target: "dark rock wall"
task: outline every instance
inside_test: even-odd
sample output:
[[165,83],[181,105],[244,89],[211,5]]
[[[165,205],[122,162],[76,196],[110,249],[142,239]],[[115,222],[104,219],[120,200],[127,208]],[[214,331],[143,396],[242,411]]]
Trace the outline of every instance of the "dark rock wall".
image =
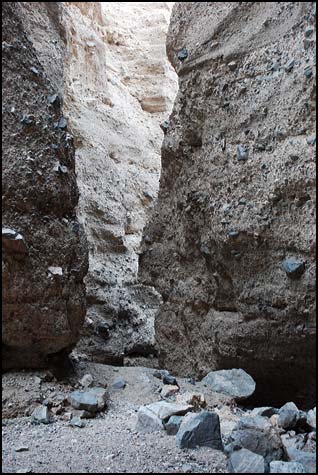
[[311,2],[177,2],[173,11],[167,45],[168,55],[179,76],[179,91],[162,149],[162,173],[157,206],[144,233],[143,252],[140,258],[140,277],[143,284],[155,286],[165,300],[156,318],[156,336],[160,351],[161,364],[175,373],[202,376],[212,369],[242,367],[258,381],[256,398],[264,402],[283,400],[294,395],[294,400],[307,401],[313,396],[315,361],[315,4]]
[[83,278],[87,271],[87,244],[82,228],[78,223],[75,212],[78,200],[73,143],[72,138],[67,132],[67,126],[62,111],[63,81],[63,45],[59,28],[59,3],[49,2],[3,2],[2,68],[3,94],[2,116],[3,124],[2,186],[3,298],[2,335],[4,368],[41,366],[47,364],[47,356],[69,351],[78,338],[85,314],[85,292]]

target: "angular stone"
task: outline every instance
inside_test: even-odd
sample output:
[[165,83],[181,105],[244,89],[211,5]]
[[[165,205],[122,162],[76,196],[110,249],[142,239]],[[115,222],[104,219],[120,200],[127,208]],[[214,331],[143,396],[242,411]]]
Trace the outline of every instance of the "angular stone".
[[242,145],[238,145],[237,148],[237,159],[240,161],[244,161],[248,159],[248,149],[247,147]]
[[307,422],[310,427],[314,429],[316,429],[316,407],[313,409],[308,411],[307,418]]
[[21,446],[17,447],[14,449],[16,453],[17,452],[21,452],[28,451],[29,449],[29,447],[25,446]]
[[49,272],[53,275],[58,275],[62,276],[63,274],[63,269],[60,267],[50,266],[48,269]]
[[160,393],[163,398],[169,397],[175,394],[179,391],[179,387],[175,385],[166,385],[161,389]]
[[270,464],[270,473],[307,473],[303,466],[303,465],[300,464],[296,462],[288,462],[276,461],[272,461]]
[[84,422],[81,418],[77,417],[72,417],[72,418],[69,423],[70,426],[74,427],[78,427],[82,428],[85,427],[85,423]]
[[169,422],[164,423],[164,427],[168,435],[176,435],[181,425],[183,418],[182,416],[171,416],[168,421]]
[[50,422],[50,418],[49,411],[48,407],[44,406],[39,406],[33,411],[32,415],[32,419],[33,421],[38,423],[49,424]]
[[2,243],[5,251],[9,252],[13,254],[19,254],[20,256],[25,255],[29,252],[24,238],[21,234],[14,230],[9,228],[2,228]]
[[309,78],[313,75],[313,72],[312,67],[308,66],[305,67],[303,72],[306,77]]
[[237,67],[237,63],[234,61],[230,61],[232,62],[228,63],[228,68],[229,66],[230,71],[235,71]]
[[289,277],[299,277],[305,270],[305,262],[301,260],[298,260],[294,258],[286,258],[282,263],[282,267],[283,269]]
[[202,382],[207,384],[214,392],[225,394],[232,397],[238,401],[244,400],[253,394],[255,390],[256,384],[252,377],[243,370],[241,369],[233,369],[229,370],[223,370],[211,372],[206,375],[202,380]]
[[312,136],[308,136],[306,139],[306,140],[308,144],[313,146],[314,145],[316,144],[316,135],[310,135]]
[[178,59],[182,62],[188,57],[188,53],[186,48],[184,47],[180,50],[179,50],[177,55]]
[[233,430],[229,438],[230,445],[226,447],[228,452],[234,451],[235,447],[245,448],[264,457],[266,465],[273,460],[281,460],[284,454],[284,450],[281,438],[279,433],[267,418],[259,416],[254,417],[242,417]]
[[142,432],[154,432],[163,430],[164,426],[162,420],[147,406],[141,406],[138,411],[138,419],[137,421],[136,430]]
[[296,462],[302,465],[305,469],[307,473],[316,473],[316,453],[313,453],[307,452],[293,448],[287,449],[287,453],[290,461]]
[[20,122],[25,125],[30,125],[35,123],[35,116],[33,115],[23,115],[23,116]]
[[299,416],[299,411],[285,409],[287,410],[280,411],[277,422],[278,426],[284,429],[285,430],[295,429],[299,420],[300,414]]
[[163,374],[162,379],[163,383],[169,385],[177,385],[177,381],[175,377],[174,377],[169,374]]
[[104,408],[106,403],[107,391],[103,388],[93,388],[86,392],[75,391],[71,393],[68,397],[68,401],[71,406],[75,409],[86,410],[93,413],[98,411]]
[[66,119],[65,117],[61,117],[58,122],[57,124],[58,128],[63,129],[61,130],[66,130],[68,124]]
[[164,429],[163,421],[167,421],[172,415],[184,415],[192,409],[192,405],[183,405],[179,404],[169,403],[165,401],[159,401],[146,406],[140,406],[138,413],[138,419],[137,423],[136,430],[147,432],[150,432]]
[[285,70],[288,72],[290,72],[293,68],[295,64],[295,60],[293,59],[291,59],[287,64],[285,67]]
[[210,447],[217,450],[223,450],[223,447],[220,430],[220,424],[218,415],[214,412],[202,411],[201,413],[195,414],[190,414],[184,418],[176,436],[176,445],[180,448],[194,448],[200,446]]
[[84,387],[86,388],[87,387],[92,386],[93,382],[93,376],[90,374],[86,374],[79,380],[79,384]]
[[265,473],[265,466],[264,457],[260,455],[254,453],[246,449],[242,449],[235,451],[230,454],[229,461],[232,473]]

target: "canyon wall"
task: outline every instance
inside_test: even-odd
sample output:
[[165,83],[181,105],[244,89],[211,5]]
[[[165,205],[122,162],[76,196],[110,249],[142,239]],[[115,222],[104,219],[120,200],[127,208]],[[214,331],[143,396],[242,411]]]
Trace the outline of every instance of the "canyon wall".
[[308,2],[177,2],[173,9],[167,44],[169,58],[179,76],[179,91],[162,148],[162,171],[158,200],[149,223],[144,232],[143,251],[140,257],[140,280],[145,285],[153,285],[164,299],[156,319],[156,336],[160,350],[161,365],[178,374],[203,376],[212,369],[242,367],[258,381],[255,399],[264,403],[289,399],[307,403],[314,397],[315,351],[315,28],[315,3]]
[[65,34],[65,108],[76,147],[76,168],[80,193],[78,209],[79,218],[85,229],[89,245],[89,271],[86,279],[88,308],[83,337],[77,348],[77,353],[103,363],[122,363],[123,355],[155,353],[154,313],[160,302],[160,295],[151,287],[137,284],[138,254],[143,227],[157,195],[160,171],[160,147],[164,136],[159,124],[168,118],[177,89],[176,75],[167,58],[165,44],[170,15],[171,5],[165,2],[64,2],[63,7],[62,23]]
[[2,116],[2,214],[2,251],[3,291],[2,322],[3,368],[44,366],[56,356],[69,352],[77,341],[84,318],[86,305],[83,278],[88,268],[87,245],[83,229],[77,220],[75,210],[78,200],[78,191],[76,183],[74,150],[72,137],[67,130],[67,122],[62,112],[63,92],[63,63],[64,49],[60,28],[60,8],[58,3],[32,2],[3,2],[2,71],[2,89],[3,93]]

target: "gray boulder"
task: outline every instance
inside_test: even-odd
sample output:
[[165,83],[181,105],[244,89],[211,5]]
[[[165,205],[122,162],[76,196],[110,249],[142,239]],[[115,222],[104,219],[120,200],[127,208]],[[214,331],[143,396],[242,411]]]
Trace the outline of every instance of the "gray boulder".
[[265,473],[265,465],[264,458],[260,455],[254,453],[246,449],[242,449],[235,451],[230,454],[229,461],[230,468],[232,473]]
[[166,422],[171,416],[178,415],[183,415],[190,411],[194,407],[191,405],[169,403],[165,401],[159,401],[139,408],[137,421],[136,430],[143,432],[151,432],[165,429],[163,422]]
[[104,409],[106,402],[107,396],[107,392],[104,388],[100,388],[92,388],[85,392],[77,391],[72,392],[68,397],[68,401],[71,406],[75,409],[84,410],[94,413]]
[[290,461],[299,463],[300,464],[304,467],[307,473],[316,473],[316,453],[307,452],[293,448],[288,448],[287,451],[288,457]]
[[32,416],[32,421],[34,422],[48,424],[50,423],[50,415],[48,407],[44,406],[39,406],[33,411]]
[[307,417],[307,424],[312,428],[316,430],[316,406],[315,408],[309,411],[308,410]]
[[221,437],[219,417],[215,412],[202,411],[201,413],[187,415],[183,420],[176,436],[176,445],[180,448],[194,448],[198,446],[203,446],[210,447],[217,450],[223,450],[223,446]]
[[240,448],[244,448],[264,457],[266,466],[273,460],[282,460],[284,455],[284,450],[281,438],[278,431],[270,422],[267,418],[259,416],[255,417],[244,417],[239,420],[229,437],[229,443],[226,448],[226,452],[230,453],[236,449]]
[[164,424],[164,427],[168,435],[176,435],[181,425],[183,418],[182,416],[171,416],[168,421],[168,422]]
[[270,464],[270,473],[307,473],[303,466],[300,464],[296,462],[288,462],[276,461],[272,461]]
[[247,398],[253,394],[255,390],[256,384],[252,377],[243,370],[241,369],[233,369],[229,370],[223,370],[211,372],[206,375],[201,382],[208,384],[214,392],[225,394],[232,397],[237,401],[241,401]]

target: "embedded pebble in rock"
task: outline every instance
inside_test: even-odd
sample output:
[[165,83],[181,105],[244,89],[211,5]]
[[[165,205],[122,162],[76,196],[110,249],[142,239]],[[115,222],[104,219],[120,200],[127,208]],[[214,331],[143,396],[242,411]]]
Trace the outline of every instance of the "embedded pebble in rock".
[[270,473],[307,473],[305,469],[301,464],[294,462],[293,462],[272,461],[270,464]]
[[225,394],[232,397],[237,401],[241,401],[249,397],[253,394],[255,390],[256,384],[252,377],[243,370],[241,369],[232,369],[230,370],[221,370],[208,373],[202,380],[202,382],[208,385],[212,390],[216,392]]
[[237,159],[240,161],[244,161],[248,159],[248,149],[247,147],[242,145],[238,145],[237,148]]
[[186,48],[184,47],[179,51],[178,52],[177,56],[180,61],[182,62],[188,57],[188,53]]
[[305,262],[301,260],[298,260],[294,258],[286,258],[282,263],[282,267],[286,273],[289,277],[295,277],[295,278],[300,276],[304,273],[305,269]]
[[242,449],[235,451],[230,454],[229,461],[232,473],[249,473],[251,474],[256,473],[265,473],[265,465],[264,458],[260,455],[258,455],[246,449]]
[[219,416],[213,412],[203,411],[197,414],[189,414],[183,418],[179,429],[176,436],[176,445],[180,448],[194,448],[202,446],[209,447],[218,450],[223,450],[223,445],[221,437]]

